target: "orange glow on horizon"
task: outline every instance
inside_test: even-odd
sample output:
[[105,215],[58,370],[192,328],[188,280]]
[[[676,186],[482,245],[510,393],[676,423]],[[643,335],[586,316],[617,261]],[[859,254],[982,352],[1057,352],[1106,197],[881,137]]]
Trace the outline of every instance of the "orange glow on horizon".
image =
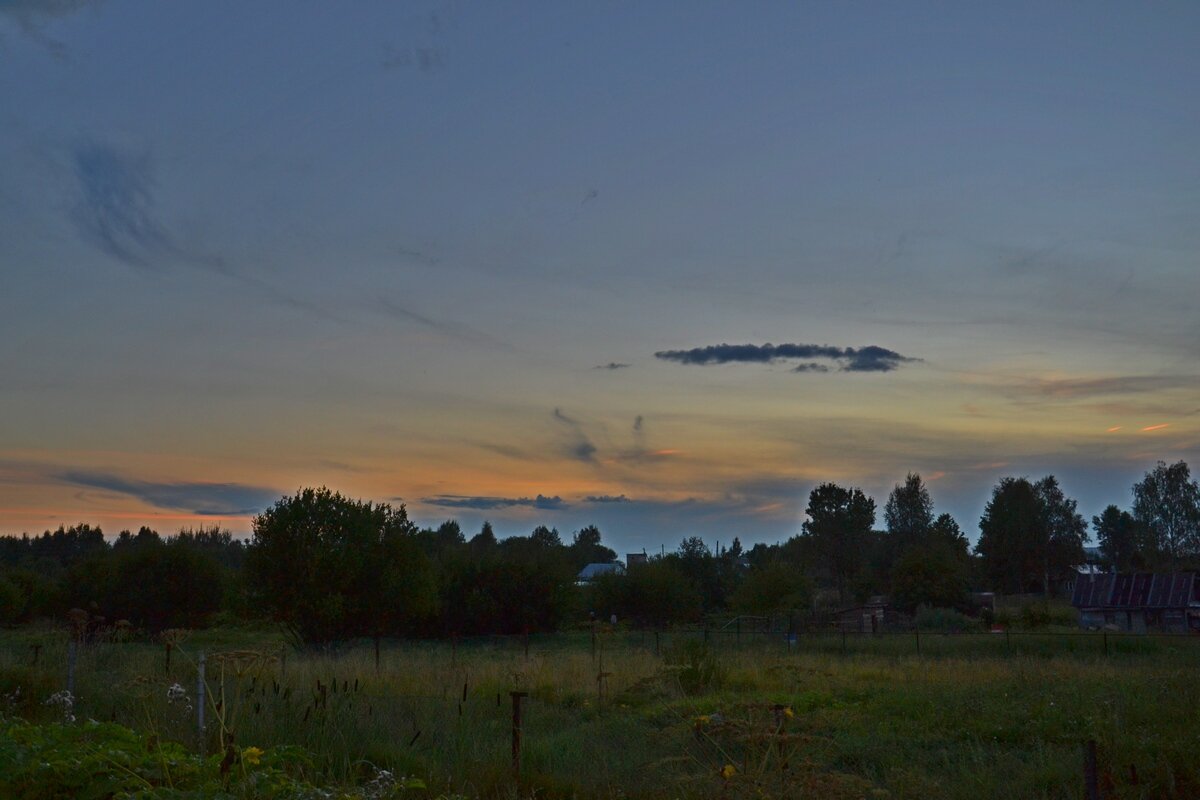
[[1142,432],[1147,432],[1159,430],[1169,427],[1169,422],[1160,424],[1149,426],[1142,428]]
[[1106,432],[1110,433],[1119,431],[1123,428],[1120,425],[1108,428]]

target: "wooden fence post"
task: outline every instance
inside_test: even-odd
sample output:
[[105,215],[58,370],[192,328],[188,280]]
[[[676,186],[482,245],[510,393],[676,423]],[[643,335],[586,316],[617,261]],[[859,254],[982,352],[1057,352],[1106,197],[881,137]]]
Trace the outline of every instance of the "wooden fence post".
[[521,699],[527,696],[526,692],[512,691],[510,695],[512,699],[512,748],[511,753],[514,778],[520,778],[521,753],[522,720],[521,711]]
[[67,683],[67,692],[74,700],[75,696],[75,678],[77,655],[77,642],[73,637],[68,644]]
[[1098,783],[1096,749],[1096,740],[1088,740],[1084,747],[1084,768],[1085,796],[1086,800],[1100,800],[1100,796]]
[[201,755],[205,755],[206,745],[205,706],[206,700],[206,654],[201,650],[198,661],[197,684],[197,725],[199,740],[199,747]]

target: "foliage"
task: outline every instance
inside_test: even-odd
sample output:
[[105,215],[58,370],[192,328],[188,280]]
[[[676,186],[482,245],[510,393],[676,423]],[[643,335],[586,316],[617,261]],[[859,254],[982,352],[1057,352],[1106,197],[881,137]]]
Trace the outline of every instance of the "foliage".
[[690,639],[685,639],[679,643],[668,648],[664,653],[665,673],[675,680],[683,694],[694,696],[720,691],[725,685],[728,675],[728,671],[718,658],[703,642]]
[[629,619],[639,624],[662,627],[675,623],[697,621],[702,613],[702,602],[699,590],[680,567],[678,560],[668,559],[653,559],[647,563],[631,568],[625,576],[609,575],[602,576],[593,583],[591,600],[593,609],[604,618],[613,613],[622,619]]
[[1101,515],[1094,516],[1092,522],[1101,550],[1101,555],[1111,569],[1120,572],[1128,572],[1145,566],[1144,544],[1142,540],[1142,530],[1133,516],[1128,512],[1110,504],[1104,510]]
[[1083,543],[1087,540],[1086,523],[1076,510],[1076,501],[1065,496],[1052,474],[1032,484],[1025,478],[1004,477],[996,487],[980,521],[981,536],[975,550],[983,559],[988,579],[993,587],[1012,593],[1018,593],[1040,589],[1049,597],[1052,581],[1066,575],[1073,566],[1083,562]]
[[884,512],[884,516],[888,533],[901,548],[914,545],[922,541],[934,523],[933,502],[927,489],[918,474],[909,472],[903,485],[896,485],[889,496]]
[[811,539],[815,550],[833,578],[841,601],[845,602],[847,585],[864,566],[864,544],[875,521],[875,503],[858,488],[844,488],[831,483],[824,483],[812,490],[806,511],[808,519],[803,524],[804,535]]
[[811,582],[800,569],[782,564],[776,564],[757,569],[751,569],[730,599],[731,610],[743,613],[762,615],[781,610],[806,609],[811,608],[813,595]]
[[893,569],[892,600],[896,607],[911,614],[919,606],[925,606],[963,610],[967,607],[968,591],[968,562],[948,543],[931,543],[924,546],[911,548],[902,555]]
[[1133,515],[1146,532],[1151,558],[1168,569],[1177,567],[1186,559],[1200,557],[1200,485],[1190,478],[1190,471],[1186,462],[1180,461],[1168,466],[1165,462],[1159,461],[1154,469],[1147,473],[1141,481],[1134,485]]
[[92,609],[110,621],[125,619],[137,626],[155,632],[168,628],[203,627],[220,608],[223,597],[224,574],[217,562],[208,554],[178,542],[164,543],[156,538],[136,545],[117,548],[109,555],[99,555],[73,565],[68,572],[70,580],[69,597],[73,606]]
[[[0,737],[0,795],[11,800],[39,800],[70,797],[82,800],[166,800],[170,798],[215,798],[267,800],[303,800],[321,798],[364,798],[362,788],[314,786],[303,777],[310,771],[311,759],[296,747],[230,749],[206,758],[190,753],[176,743],[141,734],[116,724],[91,722],[78,725],[47,724],[34,725],[17,720],[4,723],[4,735]],[[424,788],[422,781],[411,779],[394,780],[388,776],[389,793],[375,796],[399,797],[404,790]]]
[[403,505],[393,509],[390,505],[352,500],[323,487],[303,490],[292,497],[285,497],[254,520],[247,565],[248,577],[260,593],[261,602],[304,643],[327,644],[355,637],[404,632],[432,615],[437,600],[431,563],[415,542],[415,527],[409,522]]
[[964,614],[960,609],[926,605],[921,605],[916,611],[914,620],[917,628],[922,631],[927,631],[951,633],[978,631],[981,625],[981,621]]

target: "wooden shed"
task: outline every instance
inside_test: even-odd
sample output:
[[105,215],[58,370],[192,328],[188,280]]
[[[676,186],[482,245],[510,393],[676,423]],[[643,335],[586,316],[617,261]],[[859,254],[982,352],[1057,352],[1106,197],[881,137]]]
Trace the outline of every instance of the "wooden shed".
[[1080,574],[1075,582],[1072,603],[1080,612],[1080,625],[1089,628],[1111,627],[1132,632],[1200,633],[1200,583],[1195,572],[1157,573],[1114,573]]

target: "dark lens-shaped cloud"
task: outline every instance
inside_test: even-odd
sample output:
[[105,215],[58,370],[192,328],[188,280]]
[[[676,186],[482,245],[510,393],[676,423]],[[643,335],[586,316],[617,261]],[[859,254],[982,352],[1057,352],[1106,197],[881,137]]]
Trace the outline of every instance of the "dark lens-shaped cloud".
[[787,343],[776,345],[769,343],[760,345],[750,344],[732,345],[723,343],[686,350],[657,351],[654,355],[660,359],[688,365],[708,365],[732,363],[769,363],[786,360],[806,360],[792,371],[799,372],[828,372],[829,368],[811,359],[829,360],[839,365],[842,372],[883,372],[895,370],[901,364],[921,360],[901,355],[894,351],[874,345],[859,348],[824,345]]
[[130,480],[111,473],[85,470],[66,470],[56,475],[57,479],[69,484],[108,491],[134,497],[156,507],[174,510],[184,510],[198,515],[231,516],[258,513],[272,504],[281,495],[277,491],[261,487],[230,483],[204,483],[188,482],[166,483]]
[[633,501],[625,495],[622,494],[618,495],[593,495],[584,497],[584,501],[588,503],[602,504],[615,503],[628,503]]
[[539,494],[533,498],[525,497],[513,498],[486,496],[448,495],[440,495],[422,498],[421,503],[442,507],[485,510],[518,507],[529,507],[547,510],[567,509],[568,505],[560,496],[546,496]]
[[609,363],[595,366],[594,369],[613,370],[623,369],[630,367],[631,364],[619,362],[609,362]]

